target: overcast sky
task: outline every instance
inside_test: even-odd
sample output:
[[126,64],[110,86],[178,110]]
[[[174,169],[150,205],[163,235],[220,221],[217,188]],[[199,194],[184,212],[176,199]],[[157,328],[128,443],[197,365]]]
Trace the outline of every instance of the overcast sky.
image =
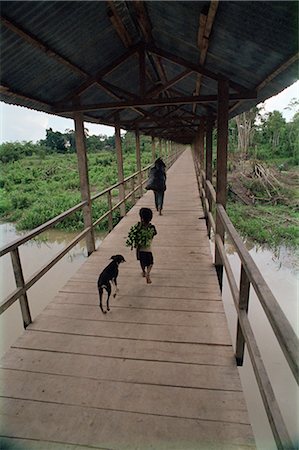
[[[0,116],[1,120],[0,127],[0,143],[4,142],[19,141],[31,141],[35,142],[46,137],[46,129],[51,128],[55,131],[63,132],[67,129],[74,129],[74,124],[73,120],[35,111],[22,107],[10,105],[0,102]],[[284,109],[293,97],[299,99],[299,80],[291,86],[265,102],[265,110],[269,112],[275,110],[280,110],[287,121],[291,120],[294,113]],[[110,136],[114,134],[114,128],[102,125],[91,124],[86,122],[85,126],[89,131],[90,135],[94,134],[96,135],[103,134]]]

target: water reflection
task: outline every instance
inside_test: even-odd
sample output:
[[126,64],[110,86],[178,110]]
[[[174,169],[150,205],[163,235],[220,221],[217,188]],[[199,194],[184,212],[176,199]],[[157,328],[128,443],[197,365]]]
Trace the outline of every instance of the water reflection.
[[[298,387],[290,370],[263,309],[252,287],[251,286],[249,302],[249,318],[257,343],[277,400],[290,435],[294,442],[299,443],[299,394]],[[273,250],[266,246],[259,246],[248,240],[244,240],[246,247],[294,330],[299,336],[298,293],[298,255],[294,251],[282,246],[278,249]],[[245,350],[244,365],[239,370],[251,421],[259,450],[272,450],[276,447],[259,392],[255,377],[247,350]],[[234,348],[236,339],[237,315],[226,276],[224,275],[222,295],[232,341]],[[241,263],[235,248],[229,241],[225,245],[229,260],[237,285],[239,285]],[[211,241],[212,253],[214,255],[214,243]]]
[[[78,269],[86,258],[87,254],[85,246],[85,241],[84,239],[74,247],[32,287],[28,291],[28,297],[31,313],[33,320],[54,297],[67,281]],[[36,238],[31,240],[19,247],[19,251],[25,279],[26,280],[48,262],[62,250],[75,238],[78,232],[65,232],[58,230],[51,229],[46,231]],[[20,335],[23,331],[22,319],[18,302],[12,306],[0,316],[1,343],[0,352],[1,357]],[[16,288],[10,255],[8,254],[0,258],[0,278],[1,276],[0,295],[1,301],[9,295]],[[24,233],[17,232],[13,224],[3,223],[0,226],[0,246],[7,244],[24,235]],[[106,233],[96,234],[96,248],[100,245]]]

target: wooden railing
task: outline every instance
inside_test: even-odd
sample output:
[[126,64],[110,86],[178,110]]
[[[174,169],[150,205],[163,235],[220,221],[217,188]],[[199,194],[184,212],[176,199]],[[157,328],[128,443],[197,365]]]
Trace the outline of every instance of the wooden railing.
[[[205,172],[200,169],[200,165],[196,157],[194,157],[195,169],[202,203],[206,219],[209,237],[212,229],[214,236],[215,242],[221,257],[238,317],[235,351],[236,362],[239,366],[243,364],[244,348],[246,344],[259,389],[275,441],[278,449],[295,449],[290,438],[277,402],[248,317],[249,296],[250,286],[252,286],[263,308],[297,384],[299,383],[299,341],[294,331],[259,270],[234,227],[222,205],[216,202],[216,192],[211,182],[206,179]],[[240,282],[238,287],[226,253],[225,246],[220,237],[217,233],[215,214],[220,218],[226,233],[238,253],[241,263],[241,269]]]
[[[26,281],[24,279],[19,251],[19,247],[48,229],[61,222],[72,214],[82,209],[87,203],[85,200],[31,231],[25,235],[6,245],[0,249],[0,258],[10,252],[16,285],[16,289],[5,298],[0,304],[0,314],[7,310],[19,298],[24,327],[25,329],[32,321],[27,295],[27,291],[79,242],[95,227],[107,218],[109,232],[113,227],[113,212],[130,199],[135,203],[137,195],[140,198],[143,194],[143,187],[147,180],[147,171],[153,165],[151,163],[142,170],[134,173],[120,182],[113,185],[91,197],[92,203],[98,199],[107,196],[108,210],[92,224],[92,227],[87,227],[81,232],[60,252]],[[112,197],[112,191],[119,188],[123,185],[125,193],[129,184],[129,192],[125,194],[125,197],[113,205]],[[178,151],[164,159],[168,169],[181,153],[181,151]]]

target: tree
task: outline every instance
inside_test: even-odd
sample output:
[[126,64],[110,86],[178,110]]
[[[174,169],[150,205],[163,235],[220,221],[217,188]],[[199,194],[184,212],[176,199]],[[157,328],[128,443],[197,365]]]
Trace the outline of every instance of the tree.
[[288,146],[288,142],[286,128],[287,130],[286,122],[281,113],[281,112],[275,110],[272,112],[270,112],[265,115],[262,121],[262,129],[263,139],[269,145],[269,149],[271,153],[277,156],[281,156],[287,153]]
[[65,137],[62,133],[53,131],[52,128],[48,128],[50,129],[46,129],[46,138],[44,141],[40,141],[40,143],[45,145],[47,147],[59,153],[66,153],[67,151],[66,141]]
[[248,111],[244,112],[234,118],[237,125],[238,133],[238,151],[242,153],[246,157],[248,153],[249,147],[252,142],[253,137],[255,129],[254,127],[257,116],[260,112],[259,108],[255,107]]

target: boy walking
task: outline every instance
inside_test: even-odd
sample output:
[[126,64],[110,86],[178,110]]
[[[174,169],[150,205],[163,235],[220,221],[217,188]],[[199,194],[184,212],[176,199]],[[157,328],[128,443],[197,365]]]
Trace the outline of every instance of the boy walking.
[[151,245],[153,238],[157,233],[155,226],[151,224],[151,222],[153,215],[152,210],[148,208],[141,208],[139,212],[140,218],[140,222],[131,227],[127,238],[126,245],[131,247],[131,249],[136,248],[136,252],[137,258],[140,262],[140,265],[142,269],[142,275],[145,277],[148,284],[152,283],[150,276],[150,273],[154,263],[153,256],[151,249]]

